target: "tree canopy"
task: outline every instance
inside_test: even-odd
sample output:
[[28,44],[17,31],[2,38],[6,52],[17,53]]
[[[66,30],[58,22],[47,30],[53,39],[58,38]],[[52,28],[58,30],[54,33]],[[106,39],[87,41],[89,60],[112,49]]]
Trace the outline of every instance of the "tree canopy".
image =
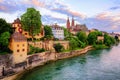
[[89,44],[91,45],[95,43],[96,43],[97,37],[97,36],[96,32],[93,32],[89,33],[89,34],[87,39]]
[[60,43],[58,43],[54,45],[54,48],[56,52],[62,52],[64,48]]
[[53,36],[52,32],[52,28],[51,30],[50,26],[46,25],[44,27],[45,32],[45,36],[49,35],[52,36]]
[[72,36],[72,35],[69,31],[69,30],[63,27],[62,27],[64,31],[64,34],[65,38]]
[[81,31],[77,33],[77,36],[79,40],[85,43],[87,42],[87,36],[85,32]]
[[104,37],[104,43],[106,46],[110,46],[114,44],[115,44],[115,39],[107,34],[105,34]]
[[28,8],[26,13],[24,13],[21,17],[22,28],[26,31],[30,32],[29,33],[32,37],[33,39],[34,35],[35,35],[39,33],[40,33],[41,26],[42,24],[41,20],[41,16],[39,12],[40,11],[35,10],[37,9],[32,8]]
[[8,49],[10,35],[12,34],[13,30],[10,24],[7,23],[4,19],[0,18],[0,50],[1,54],[3,52],[10,52],[9,47]]
[[45,25],[44,28],[45,34],[45,38],[49,39],[53,38],[51,37],[53,36],[51,27],[47,25]]

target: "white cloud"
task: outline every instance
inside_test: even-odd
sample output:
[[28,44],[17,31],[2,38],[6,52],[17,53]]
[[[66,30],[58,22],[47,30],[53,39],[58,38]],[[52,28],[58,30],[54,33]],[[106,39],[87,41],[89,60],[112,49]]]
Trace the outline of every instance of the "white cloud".
[[23,12],[18,11],[12,14],[1,12],[0,13],[0,18],[1,18],[5,19],[8,23],[12,23],[17,17],[21,17],[20,16]]

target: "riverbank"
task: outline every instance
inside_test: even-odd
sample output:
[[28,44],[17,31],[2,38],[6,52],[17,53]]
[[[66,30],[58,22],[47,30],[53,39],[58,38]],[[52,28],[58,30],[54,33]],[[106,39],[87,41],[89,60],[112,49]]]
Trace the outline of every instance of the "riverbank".
[[[56,53],[48,52],[42,53],[38,53],[37,56],[40,56],[36,58],[36,57],[32,60],[31,59],[31,63],[28,65],[29,66],[25,68],[27,69],[22,70],[16,74],[12,76],[7,77],[1,80],[20,80],[17,78],[20,78],[25,72],[38,66],[44,65],[45,64],[50,61],[54,61],[58,60],[72,57],[87,53],[89,50],[93,50],[93,47],[92,46],[88,46],[84,48],[79,50],[76,50],[68,52]],[[32,57],[37,55],[36,54],[28,56],[29,57],[27,58]]]

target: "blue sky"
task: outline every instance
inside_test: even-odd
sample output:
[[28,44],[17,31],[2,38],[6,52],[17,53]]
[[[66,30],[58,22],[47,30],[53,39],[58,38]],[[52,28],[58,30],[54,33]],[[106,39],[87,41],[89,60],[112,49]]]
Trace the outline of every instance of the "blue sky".
[[75,23],[78,24],[86,24],[89,29],[95,28],[101,30],[101,31],[114,32],[120,32],[120,0],[0,0],[0,18],[4,18],[7,22],[11,23],[18,17],[20,18],[21,15],[26,12],[26,9],[30,7],[34,7],[36,10],[40,11],[40,13],[42,16],[42,23],[45,24],[52,24],[56,23],[63,26],[66,26],[66,20],[69,15],[70,20],[74,15]]

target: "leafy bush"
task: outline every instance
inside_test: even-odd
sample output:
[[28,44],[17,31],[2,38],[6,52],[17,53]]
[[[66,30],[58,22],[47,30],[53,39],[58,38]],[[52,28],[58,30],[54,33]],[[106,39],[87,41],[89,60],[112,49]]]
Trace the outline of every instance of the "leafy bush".
[[45,51],[45,49],[36,47],[34,47],[30,45],[30,52],[29,50],[28,54],[31,54],[43,52]]
[[64,47],[59,43],[57,44],[55,44],[54,47],[55,51],[58,52],[62,52],[64,49]]
[[101,49],[108,48],[106,45],[102,44],[98,45],[97,43],[97,45],[95,44],[92,46],[96,49]]

